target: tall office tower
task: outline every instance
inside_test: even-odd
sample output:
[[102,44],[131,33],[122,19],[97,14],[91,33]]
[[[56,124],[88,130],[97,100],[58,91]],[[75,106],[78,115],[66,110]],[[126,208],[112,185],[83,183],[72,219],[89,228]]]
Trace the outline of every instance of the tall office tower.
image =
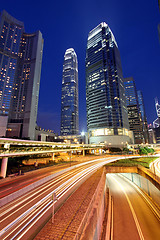
[[153,127],[155,128],[160,127],[160,104],[158,103],[158,99],[156,96],[155,101],[155,106],[157,115],[157,119],[153,121]]
[[127,104],[128,114],[130,129],[131,130],[133,131],[135,140],[135,143],[140,144],[140,143],[144,143],[144,137],[142,125],[142,120],[139,108],[137,92],[135,82],[133,78],[134,77],[124,78],[125,91]]
[[158,98],[156,96],[155,101],[156,112],[157,114],[157,120],[156,118],[153,122],[153,128],[155,136],[156,142],[156,143],[160,143],[160,106],[158,102]]
[[141,116],[142,122],[143,131],[145,142],[145,143],[149,143],[149,139],[148,128],[147,119],[144,105],[144,101],[142,92],[139,90],[137,92],[138,100],[139,108]]
[[121,62],[120,55],[116,41],[112,32],[108,25],[104,21],[95,28],[89,32],[87,44],[86,57],[86,94],[87,116],[87,126],[89,134],[90,143],[95,143],[104,142],[107,144],[118,144],[125,143],[130,141],[128,129],[129,129],[128,117],[126,103],[122,72]]
[[12,89],[14,81],[15,73],[17,62],[19,50],[21,36],[24,30],[24,27],[23,23],[17,20],[11,16],[4,10],[0,13],[0,136],[5,136],[6,132],[8,117],[9,110],[10,108],[10,104]]
[[35,124],[37,116],[37,112],[41,67],[43,44],[42,34],[38,32],[31,34],[26,34],[24,31],[24,24],[11,16],[5,11],[3,11],[0,16],[0,118],[4,119],[0,123],[0,136],[6,135],[6,125],[8,129],[7,134],[8,137],[28,138],[34,139],[35,129]]
[[77,56],[73,48],[71,48],[66,50],[64,57],[63,72],[62,85],[61,106],[61,135],[77,135],[79,131],[79,122],[78,101],[78,65]]
[[17,66],[16,70],[11,99],[9,115],[7,137],[15,136],[23,138],[35,139],[35,129],[36,125],[38,104],[41,69],[42,58],[43,44],[43,40],[41,32],[37,31],[36,33],[30,34],[23,33],[20,42],[19,57],[17,62]]

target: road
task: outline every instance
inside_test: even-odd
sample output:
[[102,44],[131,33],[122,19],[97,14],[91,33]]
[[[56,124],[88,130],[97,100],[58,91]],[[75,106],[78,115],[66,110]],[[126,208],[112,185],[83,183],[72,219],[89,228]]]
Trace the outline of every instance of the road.
[[[36,219],[40,217],[41,213],[49,210],[52,206],[51,193],[55,192],[57,196],[59,202],[61,202],[61,199],[65,200],[64,197],[69,191],[69,195],[71,190],[71,189],[78,185],[86,177],[93,173],[97,169],[109,162],[113,161],[113,158],[102,158],[102,159],[90,161],[87,163],[79,164],[79,167],[62,174],[56,177],[42,185],[7,204],[1,207],[0,220],[0,239],[18,239],[13,237],[24,228],[26,232],[26,226],[28,223],[27,229],[29,229],[33,222],[38,220],[31,221],[36,215]],[[20,239],[24,239],[23,237],[24,229],[18,236],[20,235]],[[118,158],[114,158],[115,160]]]
[[[74,163],[74,159],[70,162],[65,164],[59,165],[57,165],[50,167],[43,168],[28,172],[23,175],[17,176],[10,178],[0,179],[0,199],[10,194],[27,186],[43,178],[58,172],[62,170],[70,167],[70,165],[75,165],[91,161],[102,158],[100,159],[104,160],[102,159],[107,157],[104,155],[102,156],[91,156],[81,157],[83,156],[78,157],[78,161],[77,162],[75,161]],[[115,156],[111,156],[113,157],[108,157],[111,159],[117,157]]]
[[0,199],[8,195],[33,183],[45,177],[60,171],[70,166],[69,163],[68,164],[56,166],[48,167],[42,169],[38,169],[27,173],[24,174],[26,175],[16,176],[11,178],[5,179],[0,180]]
[[150,164],[150,167],[153,172],[158,176],[160,177],[160,158],[157,159]]
[[113,201],[112,222],[112,239],[117,240],[145,240],[160,240],[160,212],[152,202],[133,184],[128,180],[118,174],[107,174],[107,180]]

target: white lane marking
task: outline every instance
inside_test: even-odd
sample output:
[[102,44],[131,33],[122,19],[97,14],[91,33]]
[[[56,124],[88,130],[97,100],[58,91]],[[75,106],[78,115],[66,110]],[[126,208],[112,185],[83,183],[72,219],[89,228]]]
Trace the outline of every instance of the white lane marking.
[[122,191],[123,191],[125,195],[130,208],[133,216],[133,218],[135,222],[138,232],[139,236],[141,240],[144,240],[144,237],[138,221],[136,214],[130,201],[125,191],[125,190],[121,184],[112,176],[109,176],[115,180],[113,181],[117,181],[116,182],[120,187]]
[[[89,174],[93,171],[94,171],[100,166],[101,166],[100,162],[99,164],[97,164],[94,166],[92,166],[88,168],[77,174],[77,176],[79,176],[76,181],[77,182],[73,181],[73,183],[69,183],[70,179],[68,180],[66,181],[70,184],[69,185],[65,190],[65,192],[69,191],[74,185],[83,179],[83,177],[88,175]],[[8,228],[11,226],[13,226],[13,224],[15,221],[12,222],[12,223],[7,226],[7,228],[4,228],[1,232],[1,234],[2,236],[7,229]],[[60,197],[58,199],[62,198],[63,194],[64,196],[64,191],[62,188],[62,193]],[[17,236],[17,234],[18,234],[26,227],[23,227],[22,230],[21,230],[11,239],[14,239],[15,236]],[[27,228],[23,234],[22,232],[22,237],[27,230],[28,232],[28,230]],[[74,179],[75,177],[74,175],[71,179]],[[62,186],[66,183],[64,183],[60,186]],[[29,223],[26,224],[26,225],[27,226]],[[28,228],[30,229],[30,228],[32,225]],[[56,188],[58,189],[61,187]],[[8,236],[11,234],[9,233],[10,234],[6,236]],[[49,195],[48,193],[48,195],[47,198]],[[20,223],[19,226],[21,225]],[[24,215],[23,213],[22,215]],[[56,192],[56,189],[55,190]],[[58,198],[58,195],[57,196]],[[21,239],[21,236],[20,237]]]
[[132,180],[127,179],[127,178],[120,174],[117,174],[122,178],[126,180],[124,181],[128,181],[129,184],[133,186],[136,190],[144,199],[150,208],[151,210],[154,214],[156,218],[160,221],[160,213],[158,209],[156,209],[155,205],[150,201],[149,196],[147,198],[147,195],[143,193],[143,191],[134,183],[130,181]]

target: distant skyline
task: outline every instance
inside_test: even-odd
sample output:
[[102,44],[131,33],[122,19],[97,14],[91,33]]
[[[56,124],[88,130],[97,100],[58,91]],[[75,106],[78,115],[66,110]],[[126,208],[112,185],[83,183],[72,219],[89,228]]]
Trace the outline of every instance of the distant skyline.
[[97,26],[101,22],[106,22],[112,30],[117,42],[121,56],[123,75],[125,77],[133,76],[136,82],[137,90],[142,90],[148,123],[151,123],[156,118],[156,114],[154,98],[157,96],[160,102],[160,95],[159,91],[160,85],[160,45],[158,35],[158,24],[160,21],[160,15],[157,0],[150,1],[150,0],[141,1],[137,0],[130,2],[127,0],[116,0],[112,1],[100,0],[82,0],[78,2],[73,0],[53,1],[49,0],[43,1],[33,1],[29,0],[23,3],[19,0],[11,1],[11,0],[1,2],[1,12],[4,8],[10,14],[17,19],[24,22],[25,30],[27,32],[41,31],[44,39],[44,45],[42,65],[42,70],[40,86],[40,91],[38,111],[38,125],[47,129],[52,129],[56,132],[60,133],[61,97],[61,91],[63,64],[63,57],[66,49],[70,48],[74,48],[78,58],[79,82],[79,113],[80,131],[86,130],[86,126],[85,79],[85,58],[88,34],[90,30]]

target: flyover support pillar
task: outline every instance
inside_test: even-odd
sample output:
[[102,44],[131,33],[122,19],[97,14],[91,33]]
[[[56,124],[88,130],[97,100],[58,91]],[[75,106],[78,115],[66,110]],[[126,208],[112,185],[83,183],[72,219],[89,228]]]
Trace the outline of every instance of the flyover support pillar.
[[51,160],[54,161],[55,161],[55,153],[52,153],[52,155]]
[[83,156],[85,156],[85,150],[83,150]]
[[1,172],[0,176],[3,178],[7,177],[6,176],[7,169],[8,157],[3,157],[2,159],[1,168]]
[[99,149],[99,153],[102,154],[102,149]]

